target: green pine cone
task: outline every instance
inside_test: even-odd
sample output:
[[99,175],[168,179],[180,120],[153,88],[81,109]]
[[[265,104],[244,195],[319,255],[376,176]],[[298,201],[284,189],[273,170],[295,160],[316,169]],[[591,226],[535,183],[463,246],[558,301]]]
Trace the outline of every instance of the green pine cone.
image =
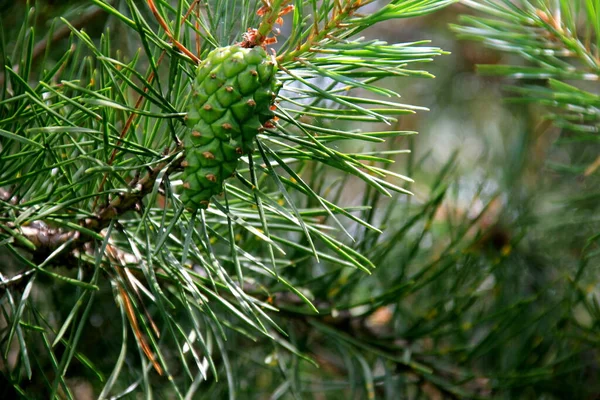
[[264,123],[273,118],[274,114],[271,108],[280,86],[276,78],[276,64],[262,47],[244,48],[237,45],[214,49],[198,67],[187,116],[187,124],[191,129],[184,139],[185,153],[182,201],[189,209],[207,208],[211,197],[222,192],[224,181],[235,173],[241,155],[253,151],[253,140]]

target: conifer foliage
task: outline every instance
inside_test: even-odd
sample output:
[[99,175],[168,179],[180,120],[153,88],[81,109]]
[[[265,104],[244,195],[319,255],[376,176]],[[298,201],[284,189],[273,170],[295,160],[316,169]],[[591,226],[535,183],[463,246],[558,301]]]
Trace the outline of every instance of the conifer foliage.
[[[597,363],[595,322],[586,325],[572,315],[577,307],[590,321],[599,321],[597,303],[588,293],[598,231],[581,232],[582,257],[563,257],[561,266],[531,255],[527,232],[545,233],[548,226],[533,224],[523,205],[503,204],[512,221],[509,233],[490,222],[503,195],[520,191],[517,185],[493,193],[477,187],[469,214],[451,210],[458,198],[458,152],[413,196],[411,175],[426,166],[430,157],[409,155],[415,131],[404,129],[400,119],[428,109],[399,101],[402,82],[433,77],[423,65],[443,62],[445,52],[424,40],[396,44],[373,38],[373,29],[392,20],[424,17],[459,2],[455,0],[89,0],[59,4],[46,0],[0,4],[0,263],[0,397],[117,399],[132,396],[191,399],[316,398],[537,398],[541,395],[582,398],[598,391],[591,376]],[[593,0],[549,1],[467,0],[474,13],[452,28],[462,37],[515,53],[533,65],[481,67],[483,71],[528,81],[510,88],[517,100],[548,106],[550,120],[574,141],[594,142],[598,128],[597,93],[578,82],[597,82],[600,9]],[[553,164],[569,183],[582,166]],[[586,160],[584,174],[592,177],[600,162]]]
[[[537,102],[549,107],[548,117],[558,126],[575,133],[598,132],[599,116],[592,104],[597,104],[599,98],[595,87],[599,79],[600,67],[600,5],[595,0],[555,1],[538,1],[522,2],[521,7],[508,1],[466,1],[462,2],[480,13],[475,16],[463,16],[463,25],[453,25],[459,37],[481,41],[489,47],[521,57],[526,64],[520,62],[513,65],[483,65],[479,67],[481,73],[508,77],[519,80],[528,80],[530,84],[510,87],[514,94],[518,94],[521,102]],[[537,81],[548,85],[533,84]]]

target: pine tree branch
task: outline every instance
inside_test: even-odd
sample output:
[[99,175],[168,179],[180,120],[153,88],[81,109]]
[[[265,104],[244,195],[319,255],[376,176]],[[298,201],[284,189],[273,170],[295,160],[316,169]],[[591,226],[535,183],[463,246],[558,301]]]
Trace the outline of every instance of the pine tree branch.
[[[160,175],[161,180],[181,168],[179,161],[182,154],[180,145],[175,150],[169,153],[166,160],[158,164],[147,173],[143,178],[132,182],[127,193],[118,195],[111,201],[92,216],[79,220],[76,224],[80,226],[81,230],[58,228],[53,228],[41,221],[35,221],[30,224],[19,228],[20,234],[26,241],[34,246],[26,245],[24,241],[15,241],[14,245],[30,252],[34,259],[41,262],[51,254],[72,239],[70,245],[63,250],[63,254],[70,255],[74,250],[81,249],[83,246],[96,238],[85,231],[99,233],[110,224],[112,220],[117,219],[124,214],[139,207],[144,197],[152,191]],[[11,197],[7,191],[2,191],[3,197],[10,199]],[[58,262],[65,262],[64,258],[58,258]],[[17,228],[9,225],[8,229]],[[7,227],[1,228],[7,231]]]
[[[525,84],[509,87],[510,91],[516,94],[510,101],[526,103],[538,102],[551,111],[547,117],[554,125],[585,137],[600,130],[600,114],[596,106],[600,98],[594,87],[600,79],[600,62],[598,45],[600,34],[600,27],[597,23],[600,10],[589,1],[585,7],[580,1],[541,2],[534,4],[524,3],[518,6],[493,0],[462,0],[462,3],[488,16],[461,16],[462,25],[450,25],[460,38],[479,41],[491,48],[520,56],[528,64],[522,65],[478,65],[478,70],[483,74],[501,76],[519,80],[530,80]],[[593,161],[584,173],[591,174],[596,170],[598,161]]]
[[[312,301],[329,310],[352,299],[327,295],[322,282],[304,285],[304,275],[317,275],[339,266],[369,272],[373,264],[356,244],[338,239],[338,230],[347,232],[347,221],[338,222],[337,215],[349,216],[351,227],[377,229],[354,214],[375,204],[366,200],[361,207],[343,207],[330,200],[331,191],[312,170],[334,170],[346,176],[353,174],[382,193],[407,191],[391,182],[386,176],[406,178],[382,168],[392,161],[372,148],[348,152],[334,143],[350,139],[376,143],[405,132],[362,132],[349,127],[345,121],[395,122],[395,116],[413,113],[421,108],[370,98],[397,94],[379,83],[381,78],[397,76],[430,76],[423,71],[411,70],[413,63],[427,61],[443,52],[415,43],[390,45],[380,41],[349,40],[351,36],[383,19],[400,17],[405,13],[420,15],[448,2],[436,0],[392,1],[368,21],[348,8],[373,1],[295,2],[294,27],[298,34],[283,49],[299,51],[279,73],[290,90],[277,106],[281,121],[258,135],[260,154],[248,155],[249,172],[241,162],[236,175],[250,180],[225,184],[225,201],[214,196],[215,207],[198,215],[180,207],[175,192],[162,181],[180,170],[181,147],[163,157],[159,150],[171,145],[183,127],[172,123],[188,106],[189,83],[196,69],[186,57],[179,57],[180,46],[191,45],[194,35],[219,36],[219,40],[204,41],[202,50],[229,44],[243,32],[235,32],[239,10],[244,12],[241,25],[258,27],[253,45],[265,45],[284,12],[291,10],[288,0],[265,1],[260,24],[255,15],[257,3],[218,1],[207,3],[206,16],[196,15],[196,27],[183,15],[190,2],[146,1],[170,40],[148,28],[149,12],[142,12],[129,0],[129,10],[102,8],[135,31],[144,48],[138,53],[122,56],[112,51],[110,34],[98,38],[73,28],[80,45],[59,85],[49,86],[45,77],[36,88],[27,83],[34,79],[25,68],[10,81],[24,93],[4,105],[10,118],[2,122],[0,134],[9,145],[1,185],[12,188],[21,200],[13,205],[11,193],[4,196],[7,225],[1,237],[9,250],[20,257],[22,249],[32,255],[35,264],[24,256],[19,259],[31,269],[0,282],[0,289],[7,300],[21,287],[32,287],[38,272],[51,274],[53,279],[72,282],[84,289],[69,315],[58,311],[61,335],[87,324],[87,313],[78,312],[80,304],[101,294],[95,279],[101,272],[112,287],[114,299],[123,317],[123,333],[133,328],[143,364],[150,359],[170,376],[167,363],[178,351],[183,367],[188,370],[186,352],[194,353],[199,370],[221,357],[230,383],[235,384],[221,339],[237,339],[228,330],[242,332],[251,326],[249,336],[264,337],[277,346],[269,331],[279,328],[273,306],[291,307],[301,302],[314,312]],[[371,347],[362,326],[368,317],[341,310],[340,315],[354,326],[345,337],[361,336],[354,349],[373,360],[387,357],[402,365],[400,349],[385,344]],[[23,293],[19,306],[11,311],[15,329],[38,323],[19,310],[38,306]],[[193,29],[182,34],[168,32],[180,22]],[[119,192],[97,211],[93,201]],[[49,270],[58,265],[76,268],[62,275]],[[187,378],[174,375],[173,390],[178,391]],[[63,358],[57,376],[67,376],[68,358]],[[170,68],[157,68],[165,48]],[[160,208],[152,200],[159,190],[166,203]],[[266,291],[282,295],[272,304],[265,296]],[[357,291],[355,274],[344,290]],[[152,72],[138,72],[148,60]],[[44,291],[47,286],[35,281],[35,290]],[[119,386],[130,378],[115,375]],[[23,65],[30,65],[29,52],[25,52]],[[53,345],[42,356],[54,357]],[[130,354],[124,343],[121,361]],[[127,212],[139,210],[143,202],[148,207],[138,214]],[[27,41],[19,38],[18,45],[26,48]],[[93,269],[92,284],[85,281]],[[102,309],[102,316],[110,315],[111,310]],[[201,335],[209,335],[207,347]],[[412,366],[398,373],[413,372]],[[329,217],[337,226],[325,222]],[[373,337],[385,341],[377,332]],[[320,292],[311,296],[314,287]]]

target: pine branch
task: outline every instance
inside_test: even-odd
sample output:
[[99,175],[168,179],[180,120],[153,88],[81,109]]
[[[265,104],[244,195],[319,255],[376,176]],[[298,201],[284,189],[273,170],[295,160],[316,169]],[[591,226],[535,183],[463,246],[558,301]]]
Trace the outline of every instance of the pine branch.
[[[335,174],[366,185],[368,192],[389,196],[394,192],[411,194],[404,184],[413,180],[390,169],[394,156],[404,154],[403,149],[346,148],[341,143],[383,143],[386,139],[414,134],[403,130],[382,131],[378,125],[358,131],[345,122],[394,123],[398,117],[425,109],[394,101],[398,93],[379,84],[384,77],[433,77],[415,66],[444,53],[423,43],[392,43],[354,38],[355,34],[386,19],[423,15],[451,3],[443,0],[393,1],[368,16],[356,11],[370,2],[295,2],[277,1],[268,3],[219,1],[203,3],[148,1],[148,7],[129,1],[119,7],[100,0],[93,1],[111,21],[131,34],[121,36],[83,30],[64,20],[72,34],[64,55],[59,48],[48,48],[58,54],[41,65],[34,62],[35,31],[27,19],[7,44],[2,30],[0,57],[6,73],[0,104],[0,185],[4,194],[0,204],[0,242],[27,271],[2,279],[0,299],[9,329],[2,336],[4,360],[15,342],[21,364],[9,366],[13,387],[20,388],[21,376],[35,379],[33,370],[50,359],[54,376],[42,384],[51,396],[69,388],[64,381],[73,358],[84,359],[77,351],[92,309],[122,321],[119,331],[123,338],[119,359],[108,381],[103,381],[107,369],[82,360],[85,370],[99,377],[103,393],[111,393],[117,379],[124,388],[137,379],[149,391],[152,384],[145,365],[170,378],[176,361],[182,379],[168,379],[169,390],[182,396],[182,387],[195,392],[203,379],[225,374],[233,397],[236,386],[226,342],[238,336],[266,339],[272,346],[304,359],[309,358],[284,336],[286,321],[277,318],[277,307],[287,307],[287,303],[269,302],[270,294],[288,294],[305,314],[315,315],[320,308],[334,309],[323,284],[331,278],[350,276],[349,294],[357,281],[376,266],[366,255],[385,258],[394,246],[382,241],[370,255],[367,247],[354,241],[354,230],[376,243],[382,231],[366,210],[377,207],[377,196],[360,206],[341,205],[343,198],[327,189],[326,178]],[[249,45],[271,46],[275,25],[293,22],[291,37],[278,52],[279,78],[284,85],[275,105],[276,120],[265,123],[255,141],[256,152],[244,154],[234,176],[223,184],[223,196],[213,196],[208,210],[189,210],[181,201],[181,161],[188,156],[179,139],[191,135],[184,118],[190,111],[190,84],[198,73],[197,63],[215,48],[239,43],[244,32]],[[53,305],[40,303],[31,291],[43,292],[53,285],[67,285],[75,297],[62,299],[56,319],[44,322]],[[127,356],[127,332],[132,331],[139,352],[134,379],[120,369]],[[377,297],[379,305],[389,304],[399,288],[386,288]],[[306,280],[325,273],[314,298]],[[54,342],[35,352],[38,335],[50,336]],[[337,305],[351,309],[356,301],[341,294]],[[141,49],[133,54],[120,52],[130,44]],[[63,343],[68,351],[59,354],[56,346]],[[434,262],[426,271],[435,271],[441,266]],[[433,218],[430,204],[426,217]]]
[[[181,168],[177,160],[181,153],[181,149],[176,149],[142,178],[131,183],[129,192],[120,193],[112,200],[95,214],[86,217],[71,225],[78,227],[74,229],[59,229],[51,228],[42,222],[34,221],[28,226],[20,227],[17,236],[26,241],[18,240],[15,244],[31,252],[35,260],[42,262],[51,254],[69,241],[70,245],[62,250],[65,254],[78,250],[87,243],[98,238],[94,233],[99,233],[109,225],[113,220],[117,219],[127,212],[138,210],[145,196],[149,194],[155,186],[162,184],[162,177],[167,176],[174,171]],[[14,235],[14,226],[9,225],[1,228]],[[10,193],[4,192],[6,197],[11,198]],[[61,258],[58,262],[62,264],[66,260]],[[161,180],[156,181],[160,176]]]
[[465,0],[463,3],[492,17],[463,16],[462,20],[465,25],[452,27],[462,38],[480,41],[491,48],[518,55],[531,65],[483,65],[478,68],[484,74],[505,76],[510,78],[540,80],[547,85],[528,85],[510,88],[518,95],[514,100],[520,102],[537,102],[559,111],[550,113],[548,117],[556,126],[580,133],[597,132],[600,121],[598,112],[594,104],[598,103],[598,95],[592,90],[588,90],[580,85],[573,85],[572,80],[592,83],[600,80],[600,62],[597,38],[600,37],[600,29],[596,23],[599,10],[592,2],[578,1],[541,2],[537,7],[528,3],[520,8],[492,0],[478,1]]

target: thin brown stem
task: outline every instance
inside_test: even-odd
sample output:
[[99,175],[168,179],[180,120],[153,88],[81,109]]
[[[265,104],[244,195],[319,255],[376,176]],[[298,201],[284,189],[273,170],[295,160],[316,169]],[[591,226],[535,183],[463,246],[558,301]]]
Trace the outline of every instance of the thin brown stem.
[[293,60],[303,54],[312,51],[313,47],[321,41],[329,36],[332,30],[340,27],[345,19],[353,14],[356,10],[365,4],[359,0],[347,0],[345,5],[339,8],[334,8],[332,14],[327,22],[320,30],[316,21],[312,32],[304,42],[295,49],[280,55],[277,58],[278,63],[281,63]]
[[158,22],[174,45],[183,53],[191,59],[195,64],[199,64],[201,60],[195,55],[190,51],[182,44],[174,38],[167,23],[162,17],[158,11],[155,5],[153,0],[147,0],[148,5]]
[[138,342],[143,351],[147,358],[148,358],[159,375],[163,375],[163,371],[155,356],[147,342],[147,341],[140,329],[138,324],[136,314],[134,308],[133,310],[132,302],[126,292],[122,287],[119,287],[119,291],[126,313],[128,319]]
[[200,35],[198,33],[200,28],[199,24],[200,14],[200,0],[196,1],[196,19],[195,23],[196,31],[196,52],[199,56],[200,55],[201,49]]
[[[122,141],[129,130],[132,124],[139,114],[135,113],[131,113],[126,122],[120,134],[119,140],[117,142],[111,154],[108,164],[110,166],[114,161],[118,152],[118,149]],[[100,193],[103,189],[108,177],[108,173],[105,173],[102,180],[97,192]],[[144,101],[145,97],[142,95],[140,95],[134,107],[136,110],[140,108]],[[153,70],[148,77],[148,85],[152,84],[155,75]],[[157,61],[157,67],[161,63],[166,52],[163,50]],[[95,198],[92,208],[92,210],[95,210],[99,199],[99,196]],[[146,86],[143,91],[146,93],[148,92],[148,88]]]
[[195,44],[196,42],[196,54],[200,54],[201,50],[200,41],[200,36],[198,33],[200,30],[199,20],[200,18],[200,0],[194,0],[190,6],[188,10],[184,16],[181,22],[181,27],[185,23],[191,14],[191,13],[195,11],[196,17],[195,25],[196,31]]
[[54,260],[58,263],[64,265],[71,261],[76,250],[80,250],[88,243],[94,240],[94,236],[86,233],[86,230],[99,233],[109,225],[111,221],[136,208],[147,194],[151,192],[160,174],[167,176],[180,168],[178,157],[182,149],[179,145],[166,160],[160,163],[152,169],[141,179],[132,184],[131,191],[116,197],[107,205],[97,212],[94,216],[81,219],[76,223],[84,229],[80,230],[72,229],[59,229],[53,228],[41,221],[35,221],[25,227],[20,227],[20,232],[31,245],[27,246],[18,241],[13,242],[13,246],[21,248],[31,254],[34,262],[43,262],[51,254],[69,241],[69,245],[62,249],[61,255],[57,255]]

